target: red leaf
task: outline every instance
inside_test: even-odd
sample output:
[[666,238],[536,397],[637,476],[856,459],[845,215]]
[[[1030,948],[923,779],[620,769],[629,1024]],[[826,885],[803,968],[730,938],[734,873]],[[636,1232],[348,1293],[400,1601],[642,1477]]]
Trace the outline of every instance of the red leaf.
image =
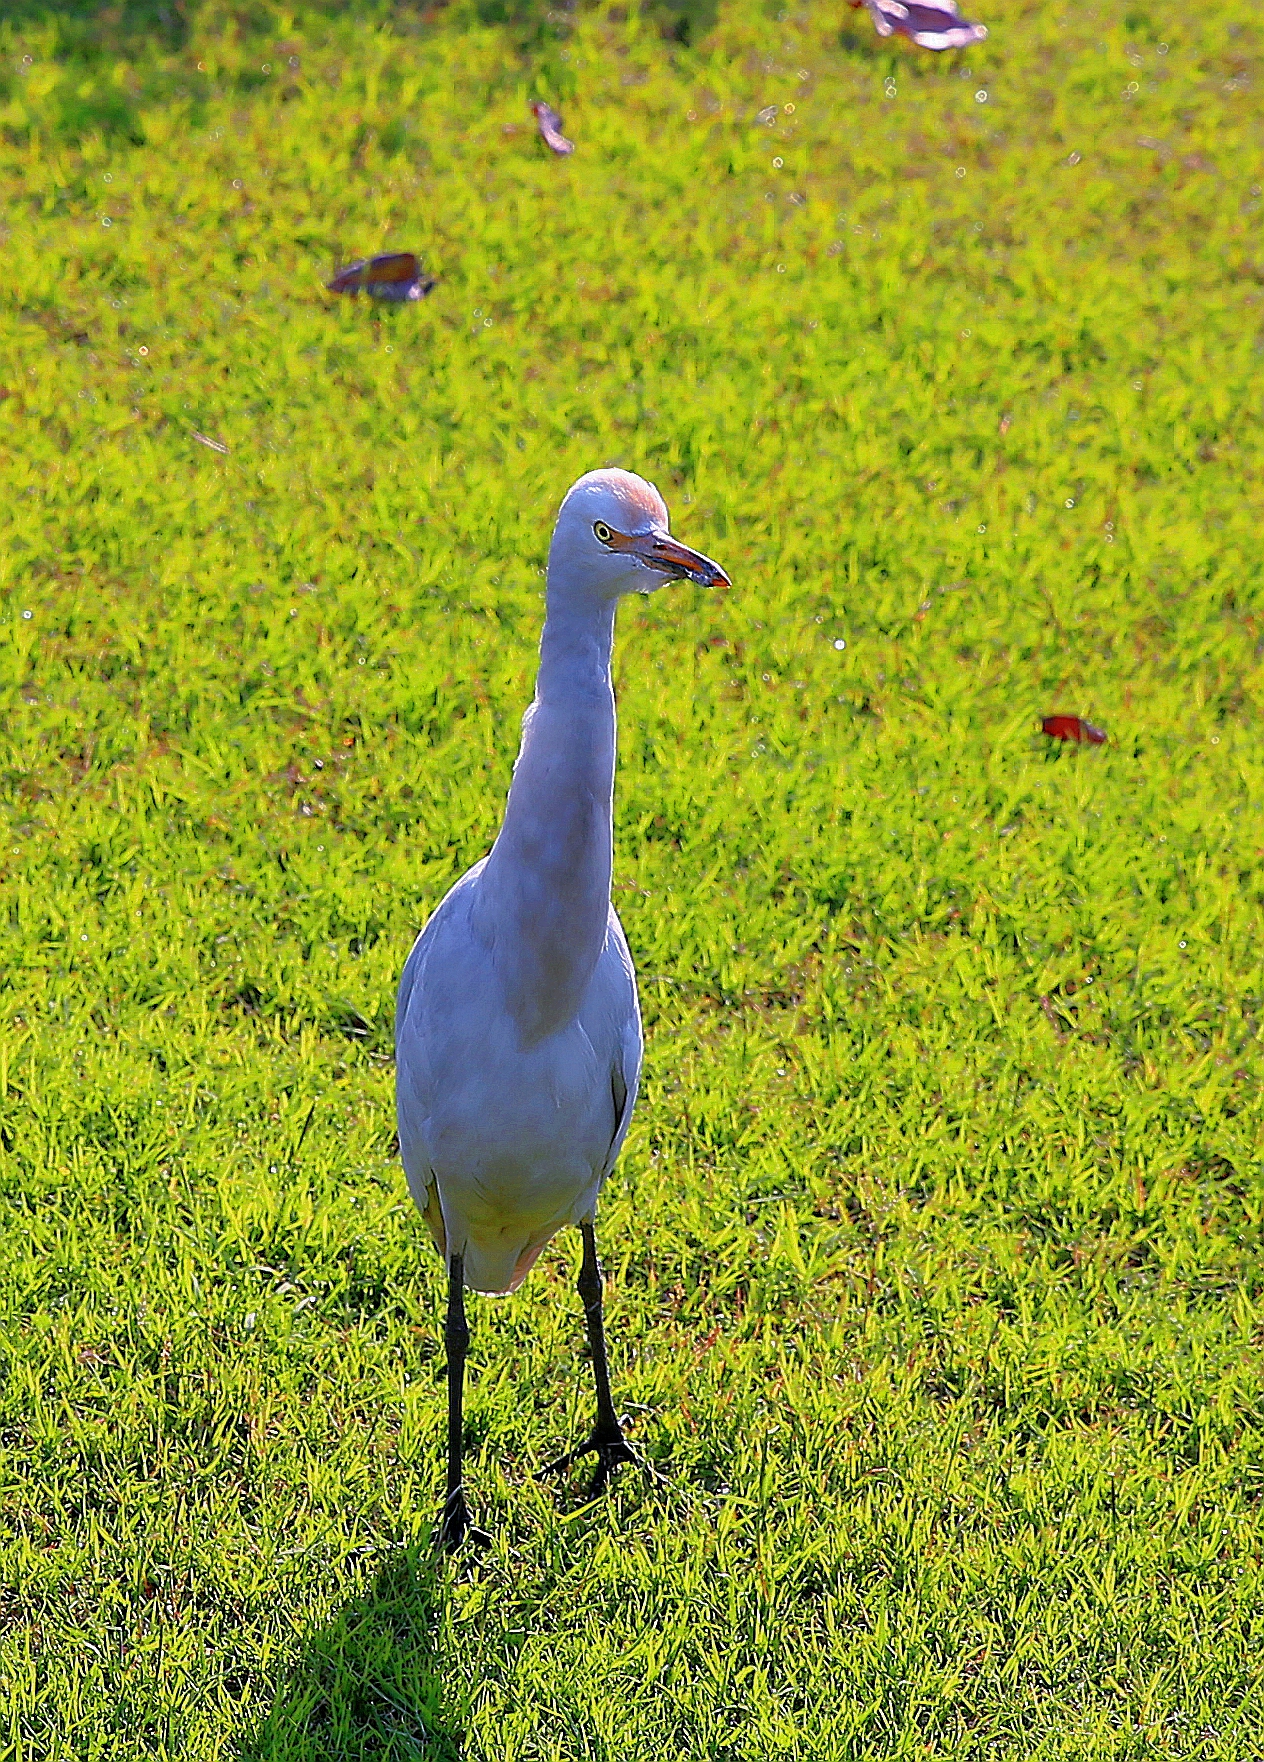
[[1097,745],[1105,743],[1107,737],[1105,731],[1077,716],[1059,713],[1047,715],[1042,719],[1042,731],[1048,737],[1061,740],[1067,740]]

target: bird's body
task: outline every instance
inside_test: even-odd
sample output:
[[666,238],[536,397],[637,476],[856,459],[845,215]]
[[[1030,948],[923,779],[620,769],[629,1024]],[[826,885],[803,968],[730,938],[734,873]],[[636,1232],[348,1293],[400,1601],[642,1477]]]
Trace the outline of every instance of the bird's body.
[[[466,1285],[477,1291],[503,1293],[517,1288],[542,1248],[559,1229],[593,1214],[602,1182],[613,1166],[630,1118],[641,1070],[641,1030],[632,965],[618,917],[610,910],[601,947],[578,1008],[563,1024],[527,1043],[501,1001],[507,987],[495,947],[482,924],[488,860],[484,859],[450,891],[414,946],[401,987],[397,1033],[415,1051],[400,1064],[398,1110],[401,1152],[413,1196],[424,1213],[441,1254],[450,1242],[464,1246]],[[486,957],[472,962],[472,948]]]
[[669,537],[666,508],[654,487],[627,472],[601,471],[580,479],[562,504],[550,551],[547,606],[535,700],[528,710],[502,827],[490,853],[455,884],[424,928],[404,969],[396,1020],[398,1120],[402,1155],[412,1193],[449,1268],[449,1482],[443,1536],[450,1545],[469,1527],[460,1478],[460,1366],[464,1353],[463,1286],[498,1294],[516,1289],[549,1239],[568,1222],[584,1231],[585,1255],[581,1284],[598,1382],[598,1425],[586,1448],[600,1451],[603,1474],[630,1454],[609,1401],[593,1221],[598,1195],[627,1133],[640,1075],[642,1041],[633,965],[611,898],[615,709],[610,667],[616,605],[622,595],[673,579],[726,582],[722,569]]

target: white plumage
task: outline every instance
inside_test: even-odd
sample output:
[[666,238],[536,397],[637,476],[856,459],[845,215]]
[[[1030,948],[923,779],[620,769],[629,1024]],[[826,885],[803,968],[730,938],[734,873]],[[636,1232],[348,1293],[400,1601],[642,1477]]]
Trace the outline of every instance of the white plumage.
[[440,1252],[463,1252],[465,1285],[475,1291],[504,1294],[517,1288],[547,1241],[563,1226],[590,1216],[626,1133],[639,1081],[642,1043],[634,974],[621,926],[610,908],[596,961],[575,1003],[568,996],[554,1011],[528,1010],[530,965],[499,929],[513,920],[512,905],[497,898],[499,876],[487,857],[458,882],[429,921],[405,969],[398,999],[400,1148],[414,1199],[426,1217]]
[[597,1452],[599,1485],[619,1461],[632,1459],[609,1398],[593,1220],[598,1195],[626,1136],[639,1081],[642,1043],[634,973],[625,938],[610,901],[615,712],[610,665],[617,600],[674,579],[728,583],[719,566],[670,537],[666,507],[654,486],[628,472],[603,469],[579,478],[562,503],[550,547],[546,611],[535,700],[527,712],[504,820],[491,852],[452,887],[419,936],[402,975],[396,1022],[398,1116],[401,1152],[412,1193],[449,1268],[449,1474],[441,1540],[454,1546],[469,1529],[460,1464],[461,1385],[466,1342],[462,1287],[496,1293],[516,1289],[549,1239],[568,1222],[585,1233],[580,1282],[597,1382],[598,1420],[593,1435],[574,1455]]

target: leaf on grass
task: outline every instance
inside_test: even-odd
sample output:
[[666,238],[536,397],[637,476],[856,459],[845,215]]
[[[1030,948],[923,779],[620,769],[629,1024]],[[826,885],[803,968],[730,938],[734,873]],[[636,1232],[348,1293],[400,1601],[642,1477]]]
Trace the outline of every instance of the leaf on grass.
[[436,284],[436,278],[424,274],[418,257],[412,252],[380,253],[368,259],[360,260],[339,270],[326,285],[329,291],[354,295],[362,291],[372,298],[391,303],[415,302],[429,294]]
[[1059,713],[1043,716],[1041,727],[1044,734],[1050,738],[1097,745],[1105,743],[1107,737],[1105,731],[1077,716]]
[[930,3],[920,3],[916,0],[863,0],[879,35],[885,38],[898,33],[920,47],[936,51],[966,47],[987,37],[987,28],[962,18],[955,0],[934,0]]
[[540,136],[554,153],[561,157],[574,153],[575,145],[562,132],[562,120],[558,112],[544,101],[533,101],[530,107],[536,118]]

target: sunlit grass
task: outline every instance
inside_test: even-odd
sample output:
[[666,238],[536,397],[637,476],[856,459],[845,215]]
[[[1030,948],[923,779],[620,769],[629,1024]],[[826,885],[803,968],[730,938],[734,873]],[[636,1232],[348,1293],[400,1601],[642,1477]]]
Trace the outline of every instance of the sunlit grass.
[[[1260,24],[1238,3],[1177,19],[980,5],[989,41],[941,60],[878,44],[863,13],[741,8],[650,16],[144,9],[0,23],[0,685],[3,691],[0,1353],[0,1757],[18,1759],[709,1758],[1241,1758],[1260,1749],[1262,950]],[[395,978],[424,915],[494,834],[532,677],[548,526],[571,478],[608,460],[654,477],[682,535],[724,563],[732,591],[671,590],[620,614],[617,898],[641,975],[649,1044],[644,1098],[601,1217],[618,1399],[670,1487],[661,1501],[632,1475],[597,1509],[532,1478],[589,1415],[571,1240],[560,1240],[512,1303],[473,1303],[470,1495],[496,1540],[480,1564],[434,1575],[425,1563],[443,1420],[440,1276],[394,1160],[390,1026]],[[381,248],[416,248],[441,282],[421,307],[386,313],[322,292],[333,264]],[[1051,749],[1038,717],[1057,708],[1104,723],[1104,749]],[[525,108],[536,92],[559,102],[577,154],[550,159]]]

